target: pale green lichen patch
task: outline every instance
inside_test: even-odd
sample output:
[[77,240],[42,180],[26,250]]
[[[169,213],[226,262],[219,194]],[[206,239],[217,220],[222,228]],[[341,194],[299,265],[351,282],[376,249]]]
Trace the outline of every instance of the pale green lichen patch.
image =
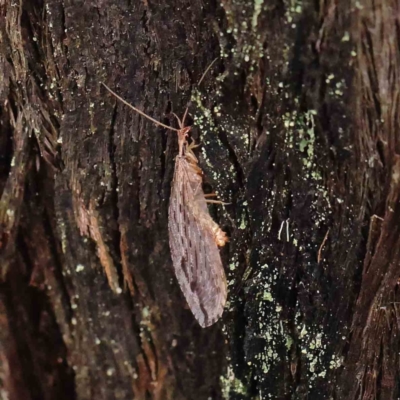
[[[325,336],[322,326],[308,326],[303,322],[299,322],[303,319],[299,311],[294,319],[297,326],[298,336],[301,353],[303,360],[303,364],[306,369],[309,382],[309,387],[313,386],[315,380],[319,378],[321,379],[325,378],[327,371],[326,364],[328,339]],[[336,369],[339,365],[339,361],[336,367],[337,358],[334,355],[330,364],[331,369],[333,364]]]
[[263,300],[265,301],[272,302],[273,300],[273,298],[271,292],[267,290],[266,289],[263,293]]
[[[231,164],[222,170],[214,168],[214,163],[208,152],[208,147],[213,144],[213,152],[220,162],[227,164],[229,159],[229,153],[219,138],[217,129],[214,122],[212,111],[204,105],[206,99],[202,97],[200,93],[196,90],[192,95],[191,100],[196,108],[196,111],[194,117],[194,123],[200,130],[202,136],[201,155],[202,153],[201,161],[205,163],[209,168],[206,175],[210,175],[215,192],[222,192],[227,181],[235,181],[234,166]],[[217,104],[214,109],[220,109]]]
[[231,145],[239,161],[243,161],[247,160],[250,153],[250,149],[251,145],[250,141],[251,133],[251,127],[254,123],[254,117],[249,116],[244,119],[240,121],[234,120],[227,116],[223,116],[217,120],[222,131],[226,134]]
[[[239,258],[239,253],[235,251],[234,251],[230,254],[229,265],[229,269],[227,274],[227,278],[228,288],[234,288],[237,283],[236,278],[235,272],[239,266],[240,265]],[[227,309],[229,309],[234,305],[235,299],[234,293],[231,293],[228,297],[227,306],[226,304]],[[245,277],[242,278],[245,279]]]
[[303,10],[303,4],[302,0],[287,0],[283,3],[285,3],[286,9],[285,15],[286,19],[286,22],[291,25],[292,28],[295,28],[296,26],[297,21]]
[[240,394],[245,395],[247,394],[247,390],[245,386],[235,375],[232,366],[228,366],[227,371],[225,375],[220,377],[221,389],[223,399],[227,400],[231,399],[231,396],[235,394]]
[[241,230],[244,230],[246,228],[247,224],[247,219],[245,214],[242,214],[242,217],[241,222],[239,226],[240,231]]
[[237,265],[237,263],[231,262],[229,265],[229,269],[232,271],[234,271],[236,269]]
[[65,255],[67,251],[67,235],[65,222],[61,219],[60,219],[58,223],[58,227],[60,232],[61,241],[61,245],[62,251]]
[[329,364],[329,369],[336,369],[342,366],[343,365],[344,357],[342,356],[340,357],[334,354],[333,353],[331,360]]
[[264,3],[264,0],[254,0],[254,9],[252,17],[252,27],[254,31],[257,27],[258,23],[258,18],[261,12],[263,3]]
[[[312,200],[311,210],[315,225],[318,226],[324,223],[331,210],[328,192],[324,185],[320,169],[316,161],[316,130],[315,117],[317,114],[317,110],[308,110],[301,113],[294,109],[292,112],[288,112],[283,115],[283,123],[285,130],[285,143],[289,152],[297,151],[302,165],[302,171],[300,171],[298,177],[307,180],[318,194]],[[327,77],[327,80],[331,81],[335,79],[334,75],[332,74]]]
[[287,142],[289,143],[289,147],[293,148],[293,142],[297,140],[300,152],[304,155],[302,159],[303,166],[306,171],[308,178],[310,175],[310,170],[314,168],[315,144],[315,124],[314,117],[316,114],[316,110],[310,110],[301,114],[300,114],[295,110],[291,113],[286,113],[283,120],[286,131]]
[[[244,61],[249,67],[250,71],[256,70],[258,59],[264,56],[263,41],[257,29],[259,21],[259,17],[263,9],[264,4],[264,0],[255,0],[252,2],[241,2],[233,3],[223,2],[222,5],[225,11],[228,26],[226,32],[220,34],[220,38],[221,57],[232,57],[234,64],[240,66]],[[235,46],[227,46],[229,36],[234,38]]]
[[255,311],[254,322],[251,328],[257,337],[257,352],[254,353],[250,352],[251,357],[247,360],[250,366],[254,365],[254,378],[261,382],[266,378],[266,376],[273,367],[282,360],[282,356],[286,357],[288,347],[290,348],[293,341],[290,334],[285,321],[282,321],[283,306],[274,296],[279,277],[278,270],[266,264],[258,266],[258,275],[252,280],[258,283],[256,287],[258,307]]

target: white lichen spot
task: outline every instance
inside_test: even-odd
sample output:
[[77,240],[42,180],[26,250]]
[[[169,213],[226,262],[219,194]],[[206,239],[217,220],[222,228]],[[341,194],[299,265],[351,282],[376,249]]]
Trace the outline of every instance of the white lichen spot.
[[332,369],[336,369],[340,367],[343,363],[343,357],[339,357],[334,354],[333,353],[329,368]]
[[263,300],[271,302],[273,301],[273,298],[271,292],[267,291],[264,291],[263,296]]
[[84,266],[82,264],[78,264],[76,267],[76,272],[80,272],[84,270]]
[[305,324],[304,324],[301,330],[299,337],[302,338],[308,333],[306,328]]
[[347,42],[351,39],[350,38],[349,32],[346,31],[343,36],[341,40],[343,42]]
[[246,219],[244,213],[242,216],[241,222],[239,228],[239,229],[243,230],[245,229],[247,224],[246,223]]
[[148,319],[150,315],[150,309],[147,307],[143,307],[142,312],[142,318],[144,319]]
[[252,27],[254,31],[257,27],[258,23],[258,18],[261,12],[263,3],[265,1],[261,0],[254,0],[254,9],[252,19]]

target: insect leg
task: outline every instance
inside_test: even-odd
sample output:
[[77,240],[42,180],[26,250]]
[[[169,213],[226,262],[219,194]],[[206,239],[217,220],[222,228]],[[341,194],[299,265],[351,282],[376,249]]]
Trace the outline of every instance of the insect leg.
[[225,205],[229,205],[232,203],[228,203],[218,200],[207,200],[206,198],[206,202],[208,203],[217,204]]

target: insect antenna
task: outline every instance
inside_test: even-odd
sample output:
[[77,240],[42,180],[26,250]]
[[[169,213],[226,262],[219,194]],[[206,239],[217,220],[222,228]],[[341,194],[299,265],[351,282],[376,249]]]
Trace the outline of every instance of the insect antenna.
[[174,113],[172,113],[178,122],[178,124],[181,130],[182,128],[183,130],[184,126],[183,123],[178,116]]
[[214,64],[218,59],[220,57],[218,57],[214,59],[207,68],[201,77],[197,85],[197,87],[199,87],[206,75]]
[[[123,103],[132,109],[139,114],[151,121],[157,125],[173,131],[179,132],[179,129],[174,128],[170,126],[166,125],[144,113],[144,112],[137,108],[133,106],[126,101],[109,88],[107,85],[102,82],[100,83],[114,96]],[[179,117],[178,120],[180,122]]]
[[[157,125],[165,128],[171,130],[178,132],[185,127],[184,123],[188,113],[188,106],[185,111],[185,112],[181,121],[177,115],[173,113],[177,120],[180,127],[180,130],[167,125],[153,118],[134,106],[129,103],[121,97],[108,87],[105,83],[101,82],[101,83],[110,93],[124,104],[126,105],[142,116],[146,118],[151,121]],[[201,77],[197,85],[199,87],[206,75],[214,64],[219,58],[215,58],[210,64],[204,72]]]
[[[205,77],[214,64],[218,59],[218,57],[212,61],[202,75],[196,86],[199,87]],[[190,107],[186,107],[182,120],[182,124],[181,126],[182,128],[185,127],[185,122],[188,112],[188,108]],[[178,120],[179,122],[179,119]]]
[[188,108],[190,107],[186,107],[186,109],[182,119],[182,127],[184,127],[186,117],[188,113]]

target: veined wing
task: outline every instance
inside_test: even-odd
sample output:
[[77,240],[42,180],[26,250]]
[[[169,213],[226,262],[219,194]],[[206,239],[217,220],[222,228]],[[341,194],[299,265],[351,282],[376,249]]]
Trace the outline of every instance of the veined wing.
[[201,184],[203,179],[191,167],[184,157],[177,157],[169,207],[169,239],[173,264],[178,281],[190,308],[194,316],[202,327],[206,327],[216,322],[222,316],[227,294],[226,279],[218,248],[212,228],[212,224],[216,225],[209,214]]

